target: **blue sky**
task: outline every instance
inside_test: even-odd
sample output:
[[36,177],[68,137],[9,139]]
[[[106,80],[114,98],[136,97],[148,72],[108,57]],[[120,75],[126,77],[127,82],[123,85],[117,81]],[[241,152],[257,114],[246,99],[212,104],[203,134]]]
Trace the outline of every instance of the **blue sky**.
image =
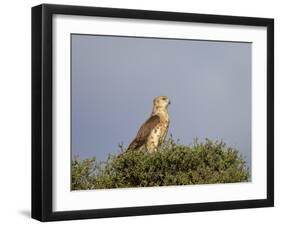
[[169,96],[172,103],[169,107],[170,121],[169,132],[182,143],[189,145],[196,136],[200,140],[207,138],[215,140],[224,140],[228,145],[238,148],[245,157],[249,167],[251,158],[251,43],[225,42],[186,40],[122,37],[83,35],[72,35],[72,155],[78,155],[81,159],[95,156],[99,160],[103,160],[108,154],[118,152],[118,144],[123,143],[126,147],[136,134],[140,126],[150,115],[152,108],[152,101],[155,96],[164,95]]

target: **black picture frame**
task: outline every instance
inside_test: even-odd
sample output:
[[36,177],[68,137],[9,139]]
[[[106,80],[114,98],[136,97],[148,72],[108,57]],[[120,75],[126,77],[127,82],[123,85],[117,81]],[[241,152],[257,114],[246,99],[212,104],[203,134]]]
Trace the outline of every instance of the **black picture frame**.
[[[169,12],[136,10],[128,9],[107,8],[74,6],[43,4],[32,8],[32,218],[43,221],[71,220],[75,219],[98,218],[130,216],[140,215],[161,214],[202,211],[266,207],[274,206],[274,20],[266,18],[243,17]],[[201,203],[189,204],[178,204],[122,208],[118,208],[87,210],[79,210],[56,212],[52,210],[52,125],[53,96],[52,91],[52,18],[54,14],[75,15],[106,17],[144,19],[151,20],[174,21],[203,23],[236,25],[261,26],[267,28],[267,199]]]

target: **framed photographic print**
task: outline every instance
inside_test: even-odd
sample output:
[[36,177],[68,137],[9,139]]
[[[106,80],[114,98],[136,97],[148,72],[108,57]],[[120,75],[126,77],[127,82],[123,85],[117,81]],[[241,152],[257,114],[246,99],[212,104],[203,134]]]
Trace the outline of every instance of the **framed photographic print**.
[[274,48],[274,19],[152,11],[43,4],[32,8],[32,217],[41,221],[46,221],[158,214],[244,208],[267,207],[274,205]]

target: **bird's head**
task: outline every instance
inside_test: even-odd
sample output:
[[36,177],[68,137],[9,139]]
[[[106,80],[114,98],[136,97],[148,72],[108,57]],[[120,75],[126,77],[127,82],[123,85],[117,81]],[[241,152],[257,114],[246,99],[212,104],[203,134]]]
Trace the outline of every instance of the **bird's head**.
[[166,96],[158,96],[154,98],[153,103],[154,108],[159,109],[167,109],[169,104],[171,104],[170,99]]

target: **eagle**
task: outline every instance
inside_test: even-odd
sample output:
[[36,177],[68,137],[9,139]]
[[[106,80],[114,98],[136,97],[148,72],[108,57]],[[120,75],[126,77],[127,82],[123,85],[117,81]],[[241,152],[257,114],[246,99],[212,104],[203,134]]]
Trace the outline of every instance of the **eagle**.
[[157,149],[165,139],[168,131],[169,125],[169,120],[168,107],[171,103],[169,98],[166,96],[158,96],[153,99],[153,107],[152,112],[149,118],[143,123],[138,132],[136,136],[133,140],[128,147],[128,150],[134,150],[144,146],[146,151],[150,153],[157,151]]

